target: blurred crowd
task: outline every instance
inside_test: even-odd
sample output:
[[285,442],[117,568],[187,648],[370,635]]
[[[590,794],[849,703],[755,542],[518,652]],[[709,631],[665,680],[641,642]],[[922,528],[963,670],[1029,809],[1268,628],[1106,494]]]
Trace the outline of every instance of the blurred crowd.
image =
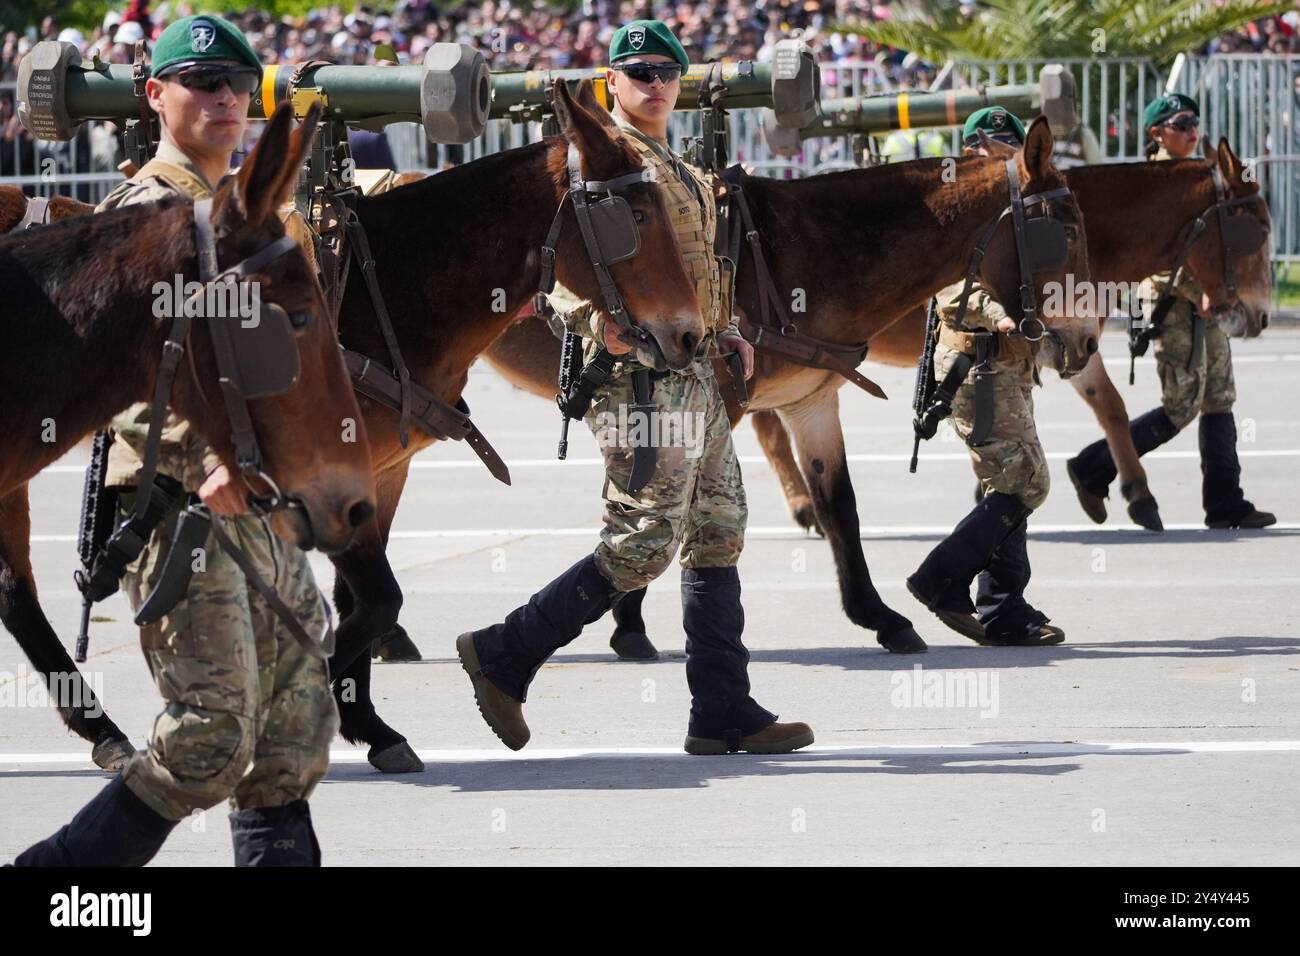
[[[295,63],[310,59],[361,64],[374,62],[378,48],[389,46],[401,62],[419,62],[431,44],[442,41],[463,42],[480,48],[495,71],[587,67],[603,63],[614,31],[627,20],[654,17],[671,23],[694,62],[766,58],[782,36],[802,35],[822,62],[871,59],[882,66],[894,82],[906,83],[932,67],[904,51],[878,45],[857,35],[832,31],[833,23],[852,25],[889,19],[905,0],[645,0],[585,0],[575,5],[539,0],[491,0],[439,4],[431,0],[398,0],[393,4],[327,5],[297,17],[276,18],[253,7],[227,17],[240,25],[266,63]],[[154,38],[170,21],[204,8],[203,3],[133,0],[124,9],[111,11],[91,34],[61,24],[52,16],[22,32],[9,29],[0,52],[0,83],[13,79],[21,56],[39,39],[63,39],[110,62],[129,62],[136,40]],[[1300,9],[1282,16],[1265,18],[1209,42],[1206,53],[1300,52]],[[959,0],[963,11],[974,13],[977,0]]]
[[[481,49],[494,71],[582,67],[603,64],[613,32],[624,22],[638,18],[660,18],[672,24],[692,59],[764,59],[776,41],[797,31],[805,35],[823,60],[893,57],[901,65],[906,53],[882,49],[858,36],[825,32],[831,21],[853,24],[889,18],[895,0],[705,0],[693,2],[638,0],[588,0],[572,6],[543,1],[487,0],[440,5],[432,0],[399,0],[393,5],[324,6],[299,17],[276,18],[254,8],[227,17],[240,25],[266,63],[296,63],[310,58],[342,63],[371,64],[381,44],[390,47],[402,62],[419,62],[431,44],[444,41],[468,43]],[[202,9],[201,3],[167,1],[151,6],[136,0],[124,12],[111,12],[92,34],[62,26],[50,16],[34,31],[36,39],[60,38],[77,44],[88,55],[93,50],[110,62],[129,62],[135,40],[154,37],[169,21]],[[33,39],[10,33],[0,62],[0,82],[9,76]]]
[[[368,64],[393,55],[401,62],[420,62],[431,44],[444,41],[467,43],[481,49],[494,71],[588,67],[605,63],[610,38],[620,24],[635,18],[659,18],[672,25],[694,62],[770,58],[776,40],[796,34],[806,40],[823,66],[849,61],[870,61],[875,88],[925,87],[936,69],[906,51],[878,45],[858,35],[833,30],[835,24],[851,25],[890,19],[908,0],[614,0],[587,0],[563,5],[553,0],[484,0],[440,4],[432,0],[398,0],[378,4],[324,5],[301,16],[276,18],[251,6],[241,14],[231,14],[266,63],[297,63],[313,58],[338,63]],[[2,86],[15,80],[21,57],[40,39],[59,39],[76,44],[84,55],[116,63],[130,63],[137,41],[154,39],[170,21],[204,8],[202,2],[131,0],[124,8],[112,10],[92,32],[84,32],[51,16],[22,30],[7,30],[0,48],[0,176],[31,170],[32,144],[16,120],[12,94]],[[1208,43],[1206,53],[1300,52],[1300,2],[1295,12],[1262,19]],[[111,163],[111,144],[105,144],[103,157],[76,163],[86,172]],[[823,69],[823,88],[832,96],[836,71]],[[958,0],[968,15],[977,9],[977,0]]]

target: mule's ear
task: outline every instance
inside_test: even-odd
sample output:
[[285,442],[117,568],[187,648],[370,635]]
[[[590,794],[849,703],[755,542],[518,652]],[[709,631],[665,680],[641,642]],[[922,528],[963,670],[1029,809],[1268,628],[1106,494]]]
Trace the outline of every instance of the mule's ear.
[[1212,146],[1207,135],[1202,135],[1200,142],[1202,154],[1208,165],[1212,167],[1218,165],[1218,155]]
[[319,104],[313,103],[301,126],[294,132],[291,103],[284,102],[277,108],[250,156],[239,172],[235,188],[240,208],[248,225],[257,228],[267,223],[290,197],[300,169],[308,154],[321,112]]
[[235,198],[246,222],[253,226],[260,225],[279,205],[274,199],[283,171],[283,160],[289,144],[292,121],[292,107],[286,101],[277,108],[251,153],[239,171],[235,183]]
[[977,129],[980,145],[991,157],[1004,160],[1013,157],[1016,151],[1010,145],[991,138],[983,128]]
[[583,80],[578,84],[574,98],[574,102],[582,107],[598,120],[601,124],[617,131],[617,125],[609,111],[597,98],[595,94],[594,84],[589,80]]
[[1032,178],[1044,178],[1052,168],[1052,159],[1054,147],[1054,141],[1047,118],[1040,115],[1031,125],[1028,131],[1023,149],[1026,168]]
[[612,129],[606,126],[585,104],[589,103],[602,112],[606,112],[596,103],[590,80],[584,79],[579,83],[576,94],[570,95],[566,83],[560,80],[555,83],[553,97],[554,112],[564,134],[588,161],[612,158],[618,150]]
[[1242,177],[1243,165],[1232,149],[1225,136],[1220,138],[1217,152],[1219,167],[1227,183],[1229,191],[1245,184]]

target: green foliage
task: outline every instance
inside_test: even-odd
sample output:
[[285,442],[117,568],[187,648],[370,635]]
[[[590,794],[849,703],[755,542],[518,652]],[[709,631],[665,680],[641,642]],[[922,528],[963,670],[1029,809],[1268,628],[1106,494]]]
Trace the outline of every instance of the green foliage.
[[866,37],[878,43],[917,53],[925,60],[939,64],[949,60],[993,60],[1117,56],[1149,57],[1159,66],[1166,66],[1178,53],[1195,51],[1217,36],[1255,19],[1292,10],[1291,0],[1169,0],[984,0],[972,17],[947,3],[924,0],[911,10],[898,10],[894,18],[886,22],[833,28]]

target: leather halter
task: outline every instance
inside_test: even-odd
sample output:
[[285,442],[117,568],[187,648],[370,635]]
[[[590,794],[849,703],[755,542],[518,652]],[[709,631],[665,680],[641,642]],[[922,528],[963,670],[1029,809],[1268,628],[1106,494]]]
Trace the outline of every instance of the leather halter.
[[1216,200],[1185,226],[1183,242],[1170,273],[1170,281],[1153,309],[1155,315],[1167,298],[1172,301],[1179,276],[1194,245],[1206,232],[1210,215],[1217,217],[1224,262],[1224,274],[1225,288],[1232,302],[1215,307],[1216,314],[1228,311],[1237,300],[1235,258],[1253,253],[1264,240],[1263,229],[1260,225],[1258,239],[1249,250],[1244,244],[1234,243],[1228,235],[1228,209],[1264,199],[1259,193],[1229,198],[1218,166],[1211,166],[1210,171],[1216,195]]
[[[556,245],[562,230],[565,201],[572,200],[578,226],[587,250],[592,269],[600,286],[605,311],[616,323],[627,338],[653,349],[659,348],[652,335],[633,320],[609,270],[610,264],[633,256],[611,257],[605,246],[628,241],[627,230],[636,230],[636,248],[639,249],[639,228],[626,201],[614,195],[616,191],[647,181],[647,170],[639,169],[605,181],[581,179],[580,155],[574,144],[569,144],[566,159],[570,186],[555,213],[541,252],[541,274],[535,307],[540,314],[546,315],[545,295],[553,290],[555,282],[554,266],[557,253]],[[607,198],[592,203],[590,195],[605,193]],[[603,215],[607,221],[602,223],[597,217]]]
[[[1026,207],[1041,204],[1049,217],[1051,211],[1050,200],[1073,196],[1069,187],[1061,187],[1021,196],[1016,159],[1010,157],[1005,163],[1010,199],[1009,203],[985,228],[971,254],[958,307],[953,320],[954,327],[962,330],[969,297],[989,242],[999,224],[1010,215],[1012,221],[1020,278],[1020,292],[1018,331],[1027,341],[1038,342],[1050,332],[1039,317],[1027,238]],[[1036,335],[1029,335],[1025,329],[1032,323],[1037,325]],[[1053,224],[1063,231],[1064,225],[1052,219]]]
[[[212,198],[194,201],[194,230],[201,288],[185,300],[175,316],[163,348],[152,404],[138,487],[145,489],[152,486],[157,470],[162,429],[177,369],[184,352],[196,303],[201,302],[215,283],[254,274],[295,247],[295,241],[288,235],[281,236],[233,266],[223,270],[219,268],[214,228],[211,220]],[[207,318],[218,369],[218,375],[235,448],[237,465],[246,483],[253,477],[259,478],[273,490],[270,496],[249,496],[255,510],[264,513],[297,505],[285,496],[263,468],[263,460],[247,405],[248,398],[241,389],[231,319]],[[150,499],[149,494],[138,494],[133,511],[136,517],[143,518]]]

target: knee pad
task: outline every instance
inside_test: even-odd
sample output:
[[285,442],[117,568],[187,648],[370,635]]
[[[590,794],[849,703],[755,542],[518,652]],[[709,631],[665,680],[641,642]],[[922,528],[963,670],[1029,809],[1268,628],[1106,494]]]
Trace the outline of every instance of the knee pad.
[[225,790],[220,799],[232,791],[247,769],[255,751],[256,739],[253,718],[229,712],[215,711],[173,703],[156,719],[149,749],[160,764],[181,780],[206,783],[215,790]]

